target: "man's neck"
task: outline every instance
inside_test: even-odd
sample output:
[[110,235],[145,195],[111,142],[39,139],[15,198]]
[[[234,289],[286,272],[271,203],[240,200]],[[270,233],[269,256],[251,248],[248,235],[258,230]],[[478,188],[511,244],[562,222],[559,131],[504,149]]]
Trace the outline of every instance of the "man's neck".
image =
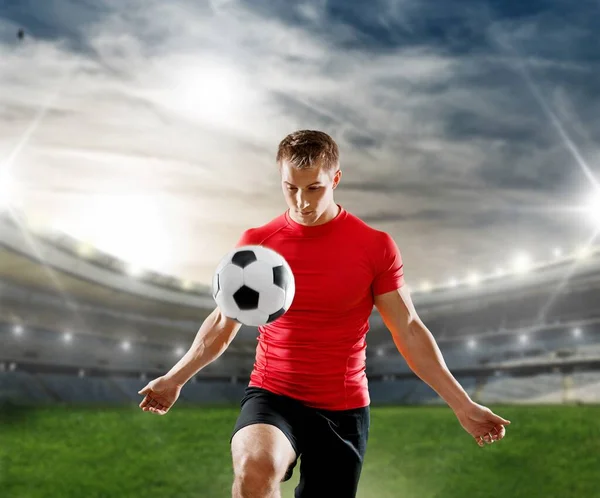
[[341,208],[334,202],[333,205],[325,211],[321,217],[317,221],[313,226],[321,225],[329,222],[336,218],[341,210]]

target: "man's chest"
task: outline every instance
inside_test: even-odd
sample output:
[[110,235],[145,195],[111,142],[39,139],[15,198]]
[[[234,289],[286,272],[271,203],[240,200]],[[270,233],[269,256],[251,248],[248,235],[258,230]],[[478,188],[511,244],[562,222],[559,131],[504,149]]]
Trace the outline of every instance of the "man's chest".
[[271,247],[280,253],[287,261],[294,275],[296,290],[293,306],[296,310],[326,310],[339,312],[356,307],[370,297],[373,271],[366,249],[359,249],[340,246],[330,246],[320,249],[308,244],[304,244],[300,241],[284,241],[272,243]]

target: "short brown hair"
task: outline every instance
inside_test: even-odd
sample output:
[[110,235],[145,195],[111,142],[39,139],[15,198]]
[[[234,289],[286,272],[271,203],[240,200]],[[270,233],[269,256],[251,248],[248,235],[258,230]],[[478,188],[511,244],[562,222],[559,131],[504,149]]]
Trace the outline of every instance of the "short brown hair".
[[276,163],[280,169],[283,161],[287,161],[293,166],[298,169],[308,169],[320,166],[325,170],[335,172],[339,167],[339,150],[338,146],[331,136],[324,132],[315,130],[298,130],[288,135],[280,142],[276,157]]

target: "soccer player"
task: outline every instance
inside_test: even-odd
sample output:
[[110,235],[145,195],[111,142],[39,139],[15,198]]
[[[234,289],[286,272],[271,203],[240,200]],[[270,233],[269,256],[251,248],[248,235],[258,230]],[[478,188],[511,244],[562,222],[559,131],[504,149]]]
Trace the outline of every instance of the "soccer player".
[[[321,131],[301,130],[286,136],[279,145],[276,158],[288,210],[263,226],[246,230],[236,245],[258,244],[274,249],[285,257],[294,273],[296,286],[295,298],[288,312],[273,323],[260,327],[255,362],[231,439],[234,480],[232,488],[232,498],[280,498],[280,482],[290,479],[300,455],[299,483],[295,491],[296,498],[355,498],[366,450],[370,423],[370,401],[365,366],[366,336],[373,307],[377,308],[397,347],[414,373],[437,392],[453,411],[462,426],[481,447],[503,438],[508,421],[472,400],[448,370],[433,336],[418,316],[404,281],[402,258],[398,247],[389,234],[371,227],[334,201],[334,192],[341,179],[338,145],[329,135]],[[189,351],[167,374],[150,382],[140,393],[146,396],[139,405],[143,410],[164,416],[173,405],[186,382],[225,351],[240,328],[240,324],[223,316],[217,307],[203,323]]]

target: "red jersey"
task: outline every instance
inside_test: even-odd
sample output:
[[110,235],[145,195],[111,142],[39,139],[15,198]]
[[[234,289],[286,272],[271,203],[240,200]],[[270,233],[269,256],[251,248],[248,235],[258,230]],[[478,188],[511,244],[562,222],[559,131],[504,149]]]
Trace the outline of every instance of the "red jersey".
[[249,385],[258,387],[297,399],[312,407],[331,410],[343,410],[367,406],[370,402],[366,372],[366,335],[369,329],[369,319],[374,303],[374,296],[401,288],[404,282],[402,261],[399,249],[389,234],[372,228],[340,206],[340,213],[332,220],[319,226],[304,226],[291,219],[288,211],[262,226],[245,231],[237,245],[261,245],[275,250],[287,260],[295,278],[295,297],[288,311],[274,322],[260,327],[255,361]]

